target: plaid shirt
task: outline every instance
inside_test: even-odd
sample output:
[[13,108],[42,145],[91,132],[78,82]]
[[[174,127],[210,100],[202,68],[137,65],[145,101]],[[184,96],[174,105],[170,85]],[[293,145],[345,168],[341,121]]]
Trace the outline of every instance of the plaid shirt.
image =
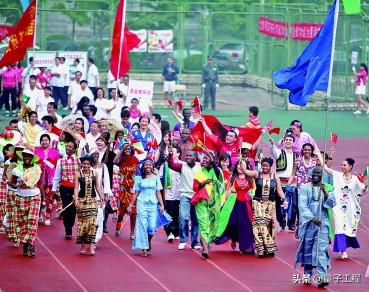
[[53,184],[52,191],[56,192],[60,182],[63,186],[74,188],[74,180],[76,172],[79,170],[80,166],[79,160],[75,155],[69,156],[71,157],[65,156],[58,160],[53,180]]
[[69,182],[74,183],[74,179],[77,171],[78,171],[80,167],[79,160],[75,155],[71,155],[73,156],[67,157],[67,156],[61,159],[61,180],[63,185],[63,182]]

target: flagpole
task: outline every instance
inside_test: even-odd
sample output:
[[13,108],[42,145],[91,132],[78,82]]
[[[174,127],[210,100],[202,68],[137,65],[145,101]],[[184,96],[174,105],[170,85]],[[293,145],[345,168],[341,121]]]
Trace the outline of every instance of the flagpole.
[[122,53],[124,37],[125,25],[126,4],[126,2],[128,0],[123,0],[122,15],[122,19],[121,30],[120,38],[119,55],[118,61],[117,78],[117,85],[118,87],[120,76],[120,68]]
[[335,5],[334,21],[333,34],[332,44],[331,53],[331,58],[329,71],[328,84],[326,99],[325,125],[324,140],[324,153],[327,153],[327,142],[328,122],[328,112],[329,100],[331,97],[331,91],[332,79],[333,71],[334,55],[336,39],[337,23],[338,23],[339,7],[340,1],[336,0]]
[[38,4],[38,0],[34,0],[36,1],[35,10],[35,17],[34,32],[33,48],[33,50],[36,44],[36,40],[37,24],[37,18]]
[[[339,11],[339,0],[335,0],[335,4],[334,23],[332,41],[331,56],[329,72],[328,86],[327,90],[326,99],[326,105],[325,122],[324,145],[324,152],[322,164],[324,165],[325,163],[324,158],[325,160],[325,155],[327,152],[327,139],[328,123],[328,111],[329,99],[331,96],[331,87],[333,71],[334,52],[335,48],[335,43],[337,27]],[[316,255],[315,266],[317,266],[318,262],[319,247],[320,234],[321,230],[321,226],[318,226],[317,242],[316,246]],[[321,196],[323,195],[321,190],[319,190],[319,216],[318,218],[321,222],[321,211],[323,202],[322,201]]]

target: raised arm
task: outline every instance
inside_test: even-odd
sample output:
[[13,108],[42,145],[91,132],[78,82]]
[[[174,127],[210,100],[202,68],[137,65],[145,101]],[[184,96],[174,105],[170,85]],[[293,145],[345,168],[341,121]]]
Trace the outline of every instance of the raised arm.
[[243,159],[240,163],[241,169],[244,174],[249,177],[253,178],[257,178],[258,174],[257,171],[249,170],[247,168],[246,161],[244,160]]
[[169,168],[175,171],[180,173],[182,169],[182,164],[177,162],[178,163],[174,162],[174,161],[172,149],[170,149],[169,152],[168,160],[168,164]]
[[202,125],[206,134],[209,135],[213,135],[212,131],[211,130],[208,126],[204,118],[202,116],[199,121],[199,123],[200,121]]

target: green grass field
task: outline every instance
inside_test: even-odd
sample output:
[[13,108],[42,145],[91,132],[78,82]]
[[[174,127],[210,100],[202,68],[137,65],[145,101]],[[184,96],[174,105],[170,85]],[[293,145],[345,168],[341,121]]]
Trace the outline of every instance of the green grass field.
[[[294,119],[298,119],[302,121],[304,130],[308,132],[316,139],[324,139],[325,123],[325,112],[317,111],[295,111],[273,110],[262,110],[259,114],[262,125],[264,125],[272,119],[274,127],[279,127],[283,130],[288,127],[289,123]],[[351,112],[328,112],[328,137],[331,132],[337,133],[340,138],[361,137],[369,136],[369,115],[354,116]],[[204,113],[214,115],[222,122],[225,124],[237,126],[244,125],[247,121],[247,114],[248,110],[246,108],[242,110],[205,111]],[[155,111],[161,114],[163,119],[169,121],[172,127],[176,121],[171,114],[171,109],[159,108]],[[0,113],[0,125],[1,129],[9,123],[10,118],[5,117],[5,112]],[[67,114],[67,112],[59,111],[59,114]]]

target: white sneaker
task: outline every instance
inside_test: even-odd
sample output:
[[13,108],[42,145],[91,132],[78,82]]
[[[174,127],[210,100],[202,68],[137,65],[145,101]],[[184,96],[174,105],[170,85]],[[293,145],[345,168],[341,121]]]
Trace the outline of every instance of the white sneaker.
[[358,110],[352,113],[355,115],[360,115],[362,113],[360,112],[362,111]]
[[202,249],[201,248],[201,246],[197,245],[193,247],[193,249],[198,250]]
[[44,223],[44,224],[48,226],[52,224],[51,223],[50,219],[46,219]]
[[186,246],[186,243],[179,243],[178,248],[176,249],[180,250],[184,250]]
[[172,243],[174,239],[174,236],[171,232],[167,238],[167,241],[171,243]]
[[176,239],[174,240],[179,240],[179,236],[178,236],[174,238]]

